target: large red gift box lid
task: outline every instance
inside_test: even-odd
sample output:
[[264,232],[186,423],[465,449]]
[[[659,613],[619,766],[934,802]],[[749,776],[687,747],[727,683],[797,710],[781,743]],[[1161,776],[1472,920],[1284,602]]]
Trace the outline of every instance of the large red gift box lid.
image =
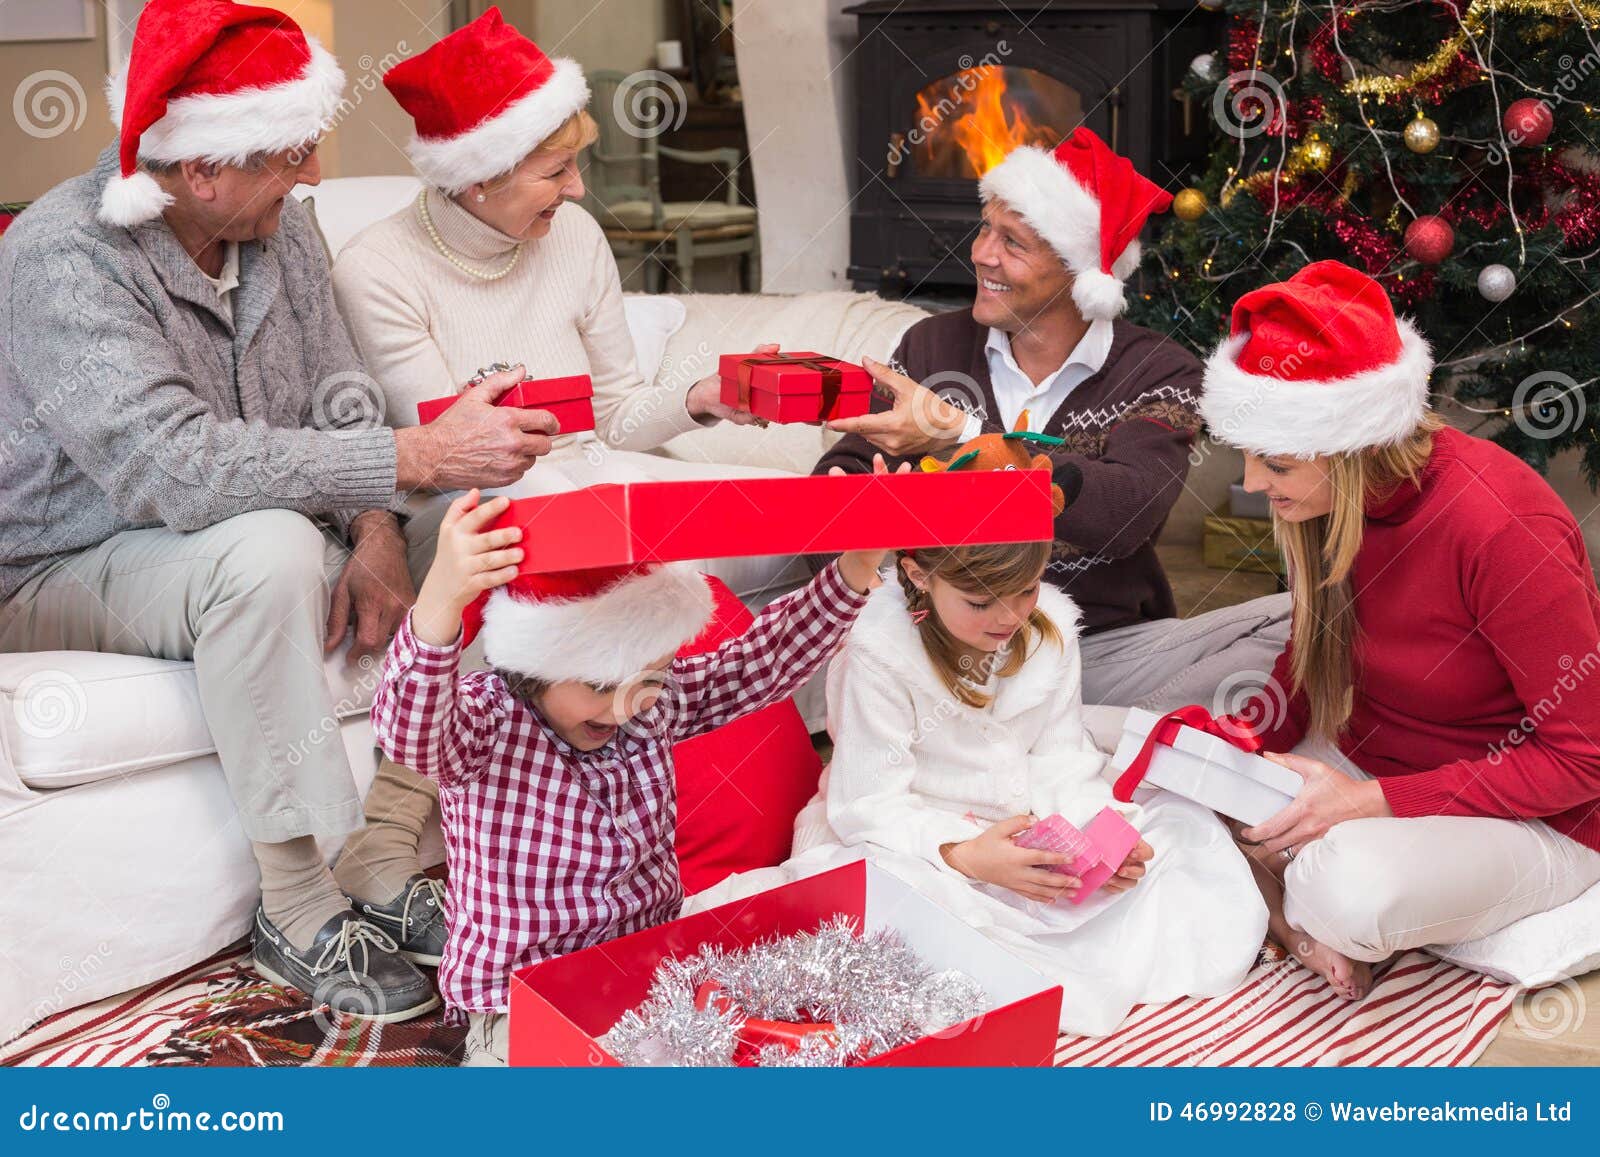
[[512,973],[510,994],[509,1063],[530,1066],[618,1066],[598,1041],[623,1014],[644,1001],[657,965],[664,959],[691,956],[707,943],[729,950],[745,948],[768,938],[810,931],[839,914],[853,918],[862,932],[893,928],[931,970],[958,969],[975,979],[991,997],[992,1008],[977,1017],[870,1059],[870,1066],[1044,1066],[1051,1063],[1057,1039],[1063,990],[897,878],[863,860],[749,897],[521,969]]
[[513,500],[495,527],[518,526],[524,530],[523,573],[713,558],[1042,541],[1053,538],[1053,510],[1047,469],[876,475],[814,476],[605,484],[571,492]]
[[[547,409],[557,417],[560,435],[595,429],[592,403],[593,391],[590,375],[574,375],[564,377],[524,381],[508,390],[496,400],[496,406]],[[456,394],[418,402],[419,423],[424,425],[433,421],[458,401],[462,395]]]

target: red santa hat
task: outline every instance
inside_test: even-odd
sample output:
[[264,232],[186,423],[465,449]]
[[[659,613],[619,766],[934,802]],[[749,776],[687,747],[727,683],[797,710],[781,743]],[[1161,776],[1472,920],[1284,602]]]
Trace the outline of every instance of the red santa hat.
[[1263,286],[1240,297],[1232,310],[1231,335],[1210,355],[1205,368],[1200,412],[1213,438],[1263,456],[1286,455],[1301,457],[1350,452],[1402,442],[1415,431],[1428,410],[1429,377],[1434,362],[1427,342],[1410,321],[1396,316],[1386,291],[1370,276],[1330,259],[1310,264],[1286,281]]
[[107,224],[130,226],[157,218],[172,199],[149,174],[138,170],[139,159],[167,163],[190,160],[236,165],[257,154],[285,151],[318,139],[330,124],[343,96],[344,74],[332,56],[280,11],[217,0],[151,0],[139,17],[128,62],[106,82],[112,118],[120,133],[120,173],[104,186],[98,217]]
[[383,76],[384,85],[415,122],[415,133],[406,151],[424,181],[451,195],[510,170],[567,120],[587,105],[590,91],[579,65],[571,59],[546,57],[539,47],[503,21],[498,7],[491,7],[483,15],[418,55],[401,62]]
[[1130,161],[1112,151],[1093,131],[1081,126],[1051,152],[1032,146],[1018,147],[980,179],[980,193],[985,203],[997,198],[1019,214],[1056,252],[1075,277],[1071,295],[1082,316],[1090,320],[1115,318],[1125,308],[1124,283],[1139,265],[1141,250],[1137,237],[1149,215],[1166,211],[1173,197],[1137,172]]
[[580,681],[600,686],[617,686],[698,636],[711,618],[715,603],[709,582],[689,564],[641,564],[540,574],[524,574],[480,597],[464,614],[464,646],[482,630],[485,658],[491,666],[547,682]]

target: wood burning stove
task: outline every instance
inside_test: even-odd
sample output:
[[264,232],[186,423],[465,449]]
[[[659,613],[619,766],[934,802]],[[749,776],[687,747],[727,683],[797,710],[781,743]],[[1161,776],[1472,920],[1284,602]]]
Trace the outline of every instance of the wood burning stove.
[[859,41],[855,51],[858,160],[851,223],[851,278],[856,288],[902,294],[964,289],[974,283],[967,255],[979,216],[978,177],[1013,148],[1024,143],[1052,147],[1080,123],[1087,125],[1159,182],[1170,174],[1156,162],[1170,160],[1169,94],[1176,83],[1176,56],[1195,44],[1204,31],[1173,37],[1172,27],[1194,12],[1193,0],[1186,0],[1182,17],[1164,13],[1165,3],[1089,3],[1067,0],[867,0],[845,10],[858,18]]

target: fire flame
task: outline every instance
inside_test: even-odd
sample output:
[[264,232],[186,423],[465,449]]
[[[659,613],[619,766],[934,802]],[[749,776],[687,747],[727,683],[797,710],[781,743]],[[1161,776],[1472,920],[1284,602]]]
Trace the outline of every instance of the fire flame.
[[1065,132],[1031,118],[1023,104],[1010,93],[1005,68],[986,67],[965,70],[917,93],[918,124],[938,126],[919,150],[922,155],[918,170],[926,175],[981,177],[1017,147],[1033,144],[1053,149]]

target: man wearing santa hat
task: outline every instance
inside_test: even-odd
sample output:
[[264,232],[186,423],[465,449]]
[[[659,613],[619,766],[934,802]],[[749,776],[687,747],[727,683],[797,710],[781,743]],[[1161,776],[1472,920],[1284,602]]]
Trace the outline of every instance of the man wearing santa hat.
[[1083,607],[1084,701],[1155,708],[1210,702],[1225,679],[1241,670],[1267,671],[1288,635],[1289,598],[1277,595],[1180,621],[1156,550],[1156,540],[1182,490],[1197,432],[1200,362],[1165,336],[1119,319],[1125,305],[1124,284],[1140,263],[1139,233],[1150,214],[1164,211],[1173,199],[1082,126],[1052,151],[1030,146],[1016,149],[981,178],[982,216],[970,253],[979,284],[973,307],[928,317],[906,332],[889,366],[866,362],[881,389],[871,414],[830,424],[847,435],[814,468],[864,471],[876,450],[900,459],[943,454],[984,432],[1012,431],[1026,413],[1027,429],[1057,440],[1043,447],[1069,503],[1056,522],[1056,547],[1045,576]]
[[377,655],[410,604],[428,550],[415,524],[402,529],[398,492],[509,484],[550,447],[551,415],[491,405],[521,374],[491,377],[431,427],[397,431],[382,425],[381,392],[365,373],[334,307],[326,252],[291,187],[319,181],[316,143],[342,111],[344,76],[334,59],[282,12],[213,0],[151,0],[139,20],[128,65],[107,87],[120,138],[91,171],[51,190],[17,219],[0,250],[0,429],[30,432],[11,441],[0,491],[0,650],[98,650],[194,661],[202,710],[262,875],[262,904],[253,923],[257,962],[267,974],[354,1014],[399,1021],[433,1008],[438,998],[412,961],[435,962],[444,935],[436,887],[419,875],[400,897],[365,897],[359,919],[317,850],[315,836],[341,836],[362,825],[362,805],[341,743],[316,741],[337,713],[322,661],[353,632],[352,657]]

